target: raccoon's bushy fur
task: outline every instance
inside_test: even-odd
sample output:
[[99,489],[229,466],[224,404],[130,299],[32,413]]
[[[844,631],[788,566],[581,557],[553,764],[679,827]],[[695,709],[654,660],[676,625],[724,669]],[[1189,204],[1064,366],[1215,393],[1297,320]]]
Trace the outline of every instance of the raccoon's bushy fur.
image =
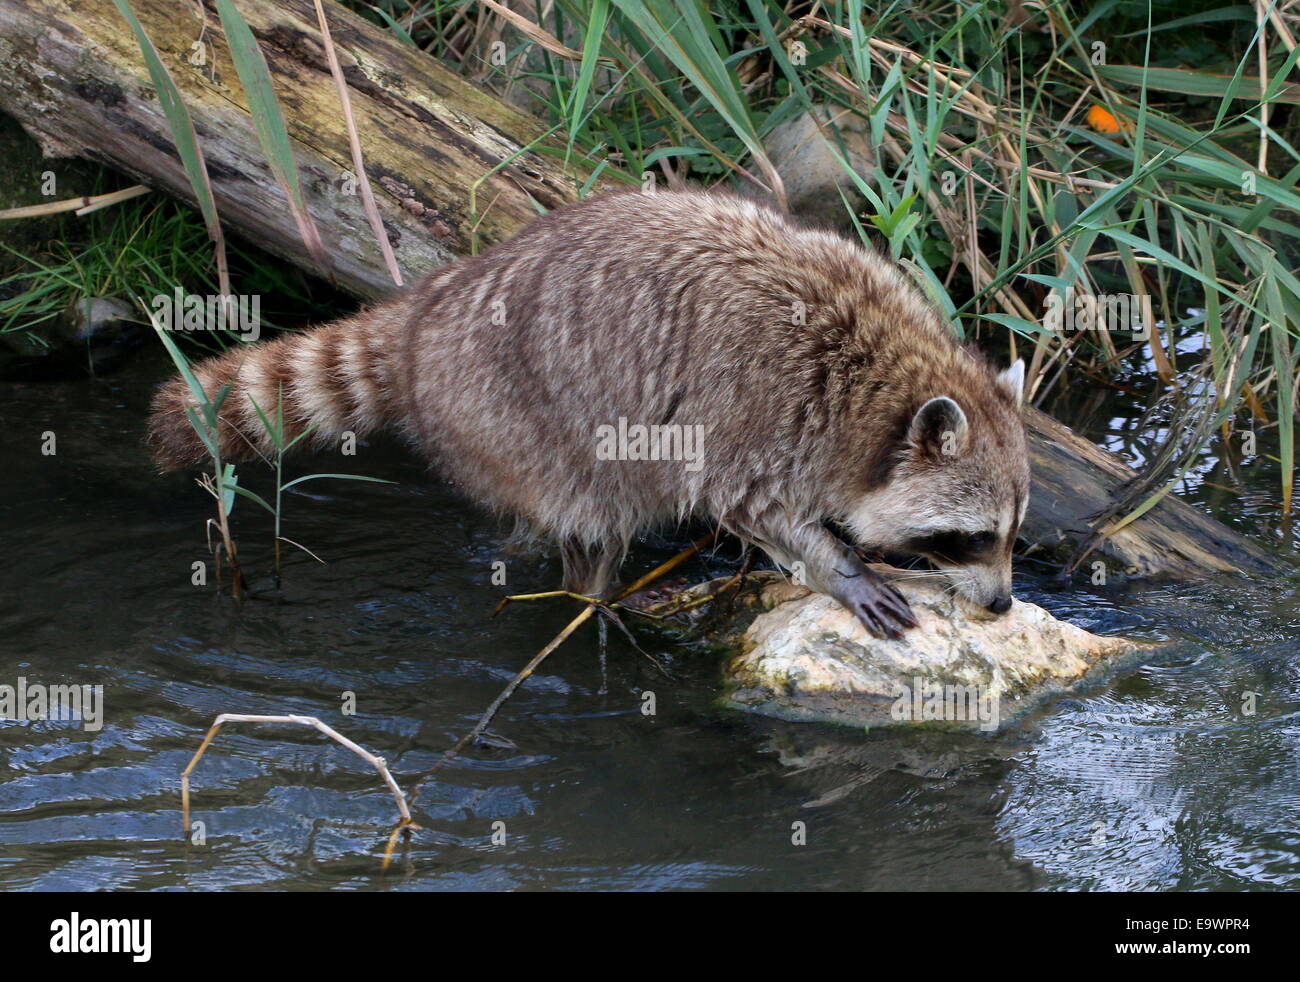
[[[288,436],[313,423],[317,445],[335,445],[343,431],[398,430],[475,501],[562,545],[569,588],[605,592],[631,538],[648,527],[699,514],[759,543],[787,566],[805,559],[811,584],[840,596],[828,564],[850,579],[860,575],[821,524],[828,518],[852,523],[864,499],[889,487],[899,468],[950,470],[931,498],[909,503],[919,511],[943,512],[946,493],[1000,500],[980,503],[992,527],[998,511],[1022,511],[1028,483],[1018,393],[981,358],[955,343],[949,329],[897,266],[854,243],[738,197],[706,192],[614,192],[542,216],[487,253],[440,268],[396,299],[300,335],[239,348],[195,366],[195,373],[210,396],[228,382],[234,387],[222,410],[221,451],[230,460],[271,449],[248,395],[271,415],[282,387]],[[598,459],[597,429],[632,423],[704,427],[700,461]],[[184,414],[192,399],[177,378],[158,391],[150,424],[150,445],[165,469],[198,465],[207,455]],[[926,443],[960,424],[963,451],[947,461]],[[935,397],[949,397],[960,408],[927,421],[917,415]]]

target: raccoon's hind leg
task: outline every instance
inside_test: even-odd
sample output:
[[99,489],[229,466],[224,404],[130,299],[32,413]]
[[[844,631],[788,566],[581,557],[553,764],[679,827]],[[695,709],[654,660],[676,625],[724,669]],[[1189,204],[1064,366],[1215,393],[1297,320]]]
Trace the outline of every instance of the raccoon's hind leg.
[[[564,590],[602,601],[613,600],[618,591],[617,571],[624,557],[624,549],[610,546],[590,546],[569,540],[561,544]],[[610,608],[602,604],[600,608],[602,615],[597,621],[598,647],[601,683],[598,694],[603,695],[607,692],[607,617],[615,620],[626,634],[626,630]]]
[[[563,568],[563,589],[505,596],[498,604],[494,612],[498,613],[513,601],[551,599],[561,597],[595,603],[605,616],[613,616],[610,602],[616,597],[620,585],[616,575],[625,553],[624,548],[587,546],[572,540],[565,540],[560,545]],[[604,624],[603,619],[599,624],[603,652]]]
[[897,589],[863,563],[856,553],[817,522],[795,522],[783,513],[772,513],[749,521],[728,523],[743,537],[749,538],[762,547],[779,565],[798,573],[802,563],[803,583],[816,591],[831,596],[856,615],[869,632],[878,637],[899,638],[903,629],[918,626],[906,600]]
[[561,544],[564,589],[573,593],[602,600],[612,599],[618,590],[617,571],[624,556],[624,551],[621,547],[604,545],[592,546],[569,540]]

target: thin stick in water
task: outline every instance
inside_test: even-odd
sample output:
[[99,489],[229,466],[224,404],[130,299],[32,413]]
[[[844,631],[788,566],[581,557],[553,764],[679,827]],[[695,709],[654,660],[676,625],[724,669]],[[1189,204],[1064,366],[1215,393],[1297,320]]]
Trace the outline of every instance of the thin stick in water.
[[336,731],[315,717],[294,715],[264,715],[220,714],[216,718],[193,757],[181,775],[182,806],[184,835],[188,837],[190,830],[190,810],[189,777],[223,724],[230,722],[269,723],[283,723],[313,727],[370,763],[379,773],[392,793],[400,816],[399,828],[409,827],[413,825],[405,796],[391,774],[385,761]]
[[[433,767],[419,776],[412,788],[410,796],[413,800],[422,783],[453,759],[470,743],[483,733],[501,706],[533,673],[552,652],[571,636],[573,632],[599,609],[597,603],[589,605],[577,616],[517,674],[488,708],[474,728],[454,744]],[[618,599],[623,599],[642,589],[716,541],[720,533],[715,531],[697,541],[689,547],[643,576],[619,594]]]

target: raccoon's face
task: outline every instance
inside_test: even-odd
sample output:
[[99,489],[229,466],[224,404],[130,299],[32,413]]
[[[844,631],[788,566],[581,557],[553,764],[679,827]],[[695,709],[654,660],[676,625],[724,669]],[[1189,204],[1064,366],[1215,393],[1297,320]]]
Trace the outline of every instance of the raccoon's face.
[[864,495],[847,517],[847,527],[860,544],[886,552],[923,556],[946,575],[957,591],[980,606],[1001,615],[1011,607],[1011,554],[1029,499],[1029,466],[1020,409],[1024,372],[1020,361],[997,377],[991,402],[981,398],[965,409],[951,396],[935,396],[918,409],[908,429],[906,442],[886,484]]

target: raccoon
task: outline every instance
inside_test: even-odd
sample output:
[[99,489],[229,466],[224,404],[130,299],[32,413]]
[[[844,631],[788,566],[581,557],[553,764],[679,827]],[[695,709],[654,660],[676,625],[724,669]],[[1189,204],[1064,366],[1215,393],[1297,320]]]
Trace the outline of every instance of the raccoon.
[[[926,557],[970,600],[999,614],[1011,605],[1011,553],[1028,500],[1029,470],[1021,413],[1022,362],[1000,373],[954,339],[948,327],[899,268],[867,248],[752,201],[720,192],[605,193],[551,212],[485,253],[437,269],[396,299],[308,332],[235,349],[194,366],[206,393],[232,386],[221,413],[220,450],[232,461],[272,449],[252,403],[269,410],[280,396],[289,437],[310,427],[317,446],[336,445],[341,433],[393,428],[473,500],[560,547],[566,590],[608,598],[631,540],[652,527],[700,516],[760,547],[778,564],[853,611],[873,635],[895,638],[917,622],[900,592],[866,566],[857,548]],[[207,453],[186,418],[191,393],[178,377],[157,392],[150,422],[150,446],[164,470],[201,464]]]

